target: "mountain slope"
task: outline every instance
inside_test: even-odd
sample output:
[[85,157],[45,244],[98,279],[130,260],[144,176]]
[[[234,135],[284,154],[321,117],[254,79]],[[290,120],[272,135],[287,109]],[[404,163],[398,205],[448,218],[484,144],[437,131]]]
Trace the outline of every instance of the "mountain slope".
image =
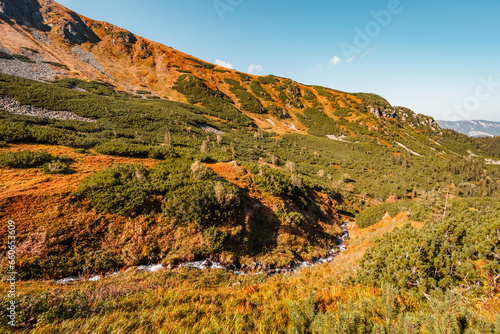
[[[138,36],[105,22],[100,22],[81,16],[50,0],[25,0],[21,3],[13,0],[0,1],[4,9],[0,26],[0,48],[8,55],[19,53],[35,63],[22,62],[16,59],[0,59],[0,70],[5,73],[19,75],[35,80],[73,78],[106,82],[129,93],[203,105],[207,105],[222,98],[226,108],[235,108],[252,118],[259,128],[280,133],[293,132],[306,134],[308,126],[303,121],[303,111],[309,108],[317,109],[334,120],[348,123],[341,126],[347,135],[347,124],[354,123],[371,129],[380,125],[372,119],[388,118],[410,123],[413,127],[422,128],[429,127],[431,131],[439,130],[439,126],[431,118],[398,108],[393,108],[387,101],[373,94],[351,94],[321,87],[308,87],[291,80],[272,76],[260,77],[226,69],[206,62],[173,49]],[[336,136],[341,133],[329,133]]]
[[442,128],[451,129],[463,134],[473,137],[489,137],[500,136],[500,122],[494,122],[482,120],[458,121],[446,121],[438,120],[437,122]]
[[[325,324],[339,332],[390,332],[394,329],[419,332],[471,330],[496,333],[490,320],[500,310],[498,276],[500,170],[498,138],[472,138],[437,126],[432,118],[414,113],[373,94],[341,92],[318,86],[305,86],[288,79],[271,76],[258,77],[218,67],[110,25],[80,16],[51,1],[0,0],[0,145],[0,215],[15,224],[17,318],[12,327],[7,321],[11,300],[4,298],[0,331],[44,333],[65,332],[219,332],[224,333],[325,332]],[[0,274],[12,275],[7,242],[0,243]],[[330,261],[348,246],[335,262],[294,271],[298,267]],[[0,239],[7,240],[8,228],[2,228]],[[0,286],[7,292],[13,285],[3,282]],[[353,237],[345,244],[346,227]],[[465,294],[466,304],[462,305],[457,294]],[[218,269],[195,270],[194,266]],[[282,272],[295,274],[270,276]]]
[[[380,96],[364,93],[347,93],[319,86],[306,86],[288,79],[271,76],[260,77],[221,68],[133,34],[110,24],[85,18],[51,1],[0,1],[2,12],[0,27],[2,52],[0,62],[0,134],[0,177],[8,181],[13,169],[17,174],[15,182],[5,182],[0,204],[1,211],[19,221],[25,244],[45,232],[43,253],[29,252],[20,272],[26,277],[52,277],[160,261],[170,265],[207,257],[235,265],[258,261],[268,265],[286,266],[295,261],[326,256],[336,244],[342,223],[353,218],[363,209],[386,202],[402,201],[394,210],[407,208],[404,200],[429,200],[428,216],[442,214],[444,196],[496,196],[500,188],[491,149],[485,151],[454,132],[440,129],[431,117],[415,114],[407,108],[392,106]],[[70,268],[61,266],[62,258],[72,260]],[[38,205],[25,207],[22,203],[34,201]]]

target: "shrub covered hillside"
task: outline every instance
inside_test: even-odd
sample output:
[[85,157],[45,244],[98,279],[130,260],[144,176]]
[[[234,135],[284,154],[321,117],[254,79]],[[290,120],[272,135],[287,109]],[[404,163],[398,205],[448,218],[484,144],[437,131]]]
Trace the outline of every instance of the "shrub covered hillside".
[[361,270],[359,275],[362,283],[369,284],[380,284],[380,282],[389,282],[401,289],[409,290],[418,293],[428,293],[436,289],[448,289],[452,287],[458,287],[472,291],[489,295],[499,292],[500,288],[498,280],[500,273],[500,264],[498,256],[500,252],[500,201],[496,199],[473,199],[455,201],[452,205],[451,210],[444,219],[433,224],[428,224],[419,230],[408,224],[386,236],[374,247],[366,253],[360,264]]
[[[351,127],[341,119],[330,118],[317,109],[304,109],[303,117],[311,135],[293,133],[280,135],[260,129],[254,121],[238,111],[222,93],[214,91],[195,78],[186,75],[178,88],[194,98],[190,101],[198,106],[168,101],[137,98],[118,91],[108,84],[69,79],[43,83],[0,74],[0,94],[14,98],[23,105],[69,112],[96,122],[54,119],[1,112],[0,137],[4,147],[0,159],[5,173],[21,168],[29,168],[22,173],[33,173],[32,168],[40,173],[58,175],[52,182],[66,179],[69,185],[64,191],[34,192],[30,196],[4,195],[2,202],[4,212],[20,219],[21,242],[39,242],[42,252],[27,252],[19,270],[23,277],[56,277],[87,272],[95,272],[133,265],[160,262],[175,264],[189,260],[211,257],[224,263],[239,265],[260,261],[268,265],[286,266],[295,261],[325,256],[336,244],[342,222],[356,217],[359,228],[377,223],[388,212],[393,216],[400,212],[409,212],[414,220],[431,221],[442,215],[450,198],[499,195],[499,172],[495,165],[487,165],[487,152],[471,145],[460,136],[411,126],[401,122],[372,120],[381,124],[381,130]],[[120,164],[105,164],[81,173],[81,161],[85,159],[97,160],[104,155],[121,157]],[[15,210],[18,204],[36,199],[41,206]],[[56,147],[74,148],[73,158],[57,152]],[[50,149],[30,151],[25,144],[44,145]],[[56,211],[37,211],[56,202],[60,203]],[[290,80],[283,85],[290,93],[298,92]],[[266,78],[257,85],[278,84],[277,79]],[[71,260],[71,266],[60,266],[62,257]],[[337,141],[327,137],[327,133],[338,133]],[[344,115],[360,113],[361,109],[352,109]],[[233,88],[238,86],[237,82],[226,80]],[[82,226],[93,226],[79,233]],[[335,98],[320,90],[328,98]]]
[[[392,104],[376,94],[344,92],[325,87],[304,85],[283,77],[250,75],[211,64],[112,25],[81,16],[53,1],[29,0],[0,0],[1,68],[22,77],[0,73],[0,217],[16,226],[16,320],[9,326],[11,300],[4,293],[0,301],[0,333],[321,333],[352,334],[500,333],[500,167],[499,138],[471,138],[439,127],[432,118]],[[9,271],[7,224],[0,227],[0,273],[4,278]],[[3,279],[0,283],[2,292],[12,289]]]
[[[280,315],[279,325],[300,332],[321,332],[320,328],[343,328],[342,321],[363,321],[367,333],[391,327],[386,317],[375,316],[379,299],[362,301],[364,296],[390,284],[401,300],[416,298],[416,306],[393,305],[403,318],[391,316],[389,320],[403,327],[407,318],[424,326],[417,313],[434,307],[418,299],[434,290],[464,289],[475,298],[497,296],[496,204],[500,194],[499,167],[493,163],[495,154],[486,142],[474,142],[451,131],[435,131],[427,125],[418,125],[409,113],[407,121],[366,114],[366,105],[384,105],[384,100],[360,93],[339,101],[335,94],[318,86],[303,91],[292,83],[268,76],[256,81],[239,74],[240,81],[226,80],[227,94],[190,75],[183,76],[176,85],[192,104],[129,95],[106,83],[66,79],[43,83],[0,74],[0,94],[30,108],[0,111],[0,177],[2,184],[0,207],[3,216],[16,221],[18,280],[47,279],[103,273],[140,265],[161,263],[175,275],[185,276],[227,297],[226,273],[210,284],[211,278],[184,273],[181,263],[209,258],[229,268],[264,269],[293,267],[297,262],[325,257],[338,246],[342,223],[356,224],[370,233],[385,216],[395,217],[401,212],[424,228],[404,227],[381,239],[364,257],[355,276],[356,260],[346,272],[340,289],[353,289],[353,301],[362,303],[347,310],[337,304],[337,296],[296,293],[271,305]],[[61,300],[57,295],[23,292],[23,305],[31,311],[18,323],[20,329],[69,320],[74,331],[81,316],[92,317],[103,311],[108,317],[129,302],[118,297],[108,302],[76,287],[66,289]],[[246,84],[254,88],[247,91],[269,99],[263,90],[269,85],[283,88],[282,101],[303,109],[299,119],[308,131],[274,132],[238,108],[245,102],[233,104],[229,94],[246,90]],[[269,323],[258,323],[258,307],[243,300],[251,315],[241,319],[241,325],[224,321],[209,327],[206,308],[198,316],[207,328],[239,328],[248,332],[278,330]],[[260,276],[239,281],[251,297],[261,288],[273,291],[287,282]],[[307,107],[300,99],[311,98],[317,91],[333,108]],[[145,287],[135,290],[132,299],[152,293]],[[338,277],[325,276],[325,288],[338,281]],[[118,278],[119,292],[130,284]],[[481,318],[473,318],[470,328],[477,328]],[[0,266],[3,273],[7,271],[5,255]],[[217,317],[235,316],[218,310]],[[27,110],[37,110],[36,117],[25,114]],[[255,305],[265,302],[262,295],[256,298]],[[85,118],[78,120],[67,119],[69,114]],[[47,118],[51,110],[61,119]],[[261,113],[271,112],[265,102]],[[182,312],[168,306],[165,312]],[[308,289],[317,290],[307,279]],[[0,237],[6,238],[6,229],[2,229]],[[0,250],[5,254],[6,245],[1,243]],[[167,275],[164,282],[175,280]],[[361,289],[358,284],[373,286]]]

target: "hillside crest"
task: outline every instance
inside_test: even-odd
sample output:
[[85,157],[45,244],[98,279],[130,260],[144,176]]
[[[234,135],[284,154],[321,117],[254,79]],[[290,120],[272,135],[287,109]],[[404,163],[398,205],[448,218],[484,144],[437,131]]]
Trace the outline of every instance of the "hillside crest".
[[18,54],[26,57],[27,61],[0,59],[0,72],[37,80],[48,80],[72,78],[110,83],[117,89],[149,98],[159,98],[205,106],[238,110],[252,119],[258,128],[280,134],[293,132],[306,134],[318,121],[318,115],[330,118],[338,127],[337,132],[329,135],[347,135],[351,133],[349,124],[372,130],[381,130],[385,121],[401,122],[417,129],[434,132],[440,130],[439,125],[430,117],[416,114],[407,108],[393,107],[384,99],[374,94],[348,93],[317,86],[307,86],[289,79],[272,76],[256,76],[221,67],[136,35],[126,30],[105,22],[96,21],[82,16],[51,0],[2,0],[0,4],[0,23],[0,32],[4,37],[0,44],[0,50],[8,56]]

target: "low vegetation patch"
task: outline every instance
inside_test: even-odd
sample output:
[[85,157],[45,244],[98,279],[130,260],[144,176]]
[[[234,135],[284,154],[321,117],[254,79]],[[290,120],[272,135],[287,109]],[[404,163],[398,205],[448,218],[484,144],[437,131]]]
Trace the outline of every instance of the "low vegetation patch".
[[390,203],[384,203],[372,206],[364,210],[356,216],[356,223],[359,228],[366,228],[382,220],[383,217],[387,214],[392,217],[394,217],[398,214],[404,212],[408,214],[413,220],[419,221],[423,221],[427,218],[426,213],[427,208],[423,204],[418,201],[404,200]]
[[26,63],[34,63],[36,62],[32,60],[28,57],[24,55],[20,54],[14,54],[11,56],[18,60]]
[[10,54],[3,51],[0,51],[0,59],[11,59],[13,58],[11,54],[10,56]]
[[69,69],[66,65],[56,62],[46,61],[41,62],[47,64],[48,64],[53,66],[61,68],[66,70],[70,70]]
[[55,159],[51,154],[44,152],[35,152],[25,150],[27,151],[9,152],[0,154],[0,167],[21,168],[32,168],[41,166]]

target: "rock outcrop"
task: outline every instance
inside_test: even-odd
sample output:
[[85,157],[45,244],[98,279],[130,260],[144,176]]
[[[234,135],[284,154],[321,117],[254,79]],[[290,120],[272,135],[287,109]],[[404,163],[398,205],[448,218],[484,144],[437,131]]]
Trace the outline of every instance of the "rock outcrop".
[[50,30],[50,27],[44,24],[44,20],[43,16],[41,12],[41,6],[37,0],[0,0],[0,19],[9,22],[13,20],[20,25],[24,25],[28,27],[35,28],[44,31]]
[[71,44],[82,44],[87,42],[96,43],[100,41],[99,37],[87,26],[80,16],[73,12],[70,12],[71,20],[64,20],[60,28],[60,36]]
[[74,12],[68,11],[63,19],[55,26],[46,24],[44,15],[53,4],[52,0],[45,1],[42,6],[38,0],[0,0],[0,19],[12,24],[14,20],[17,24],[47,32],[54,29],[59,31],[60,36],[70,44],[82,44],[87,42],[96,43],[100,41],[99,37],[91,30],[80,16]]
[[394,119],[398,117],[398,116],[397,112],[393,109],[383,108],[379,107],[375,108],[371,107],[373,108],[370,108],[370,113],[374,115],[375,117],[379,119],[382,118],[390,118]]
[[414,112],[407,108],[401,107],[392,107],[388,106],[384,108],[382,107],[370,107],[370,113],[378,119],[386,118],[408,123],[411,127],[415,128],[420,127],[428,127],[433,131],[437,131],[441,130],[439,125],[432,117],[419,114],[415,114]]

